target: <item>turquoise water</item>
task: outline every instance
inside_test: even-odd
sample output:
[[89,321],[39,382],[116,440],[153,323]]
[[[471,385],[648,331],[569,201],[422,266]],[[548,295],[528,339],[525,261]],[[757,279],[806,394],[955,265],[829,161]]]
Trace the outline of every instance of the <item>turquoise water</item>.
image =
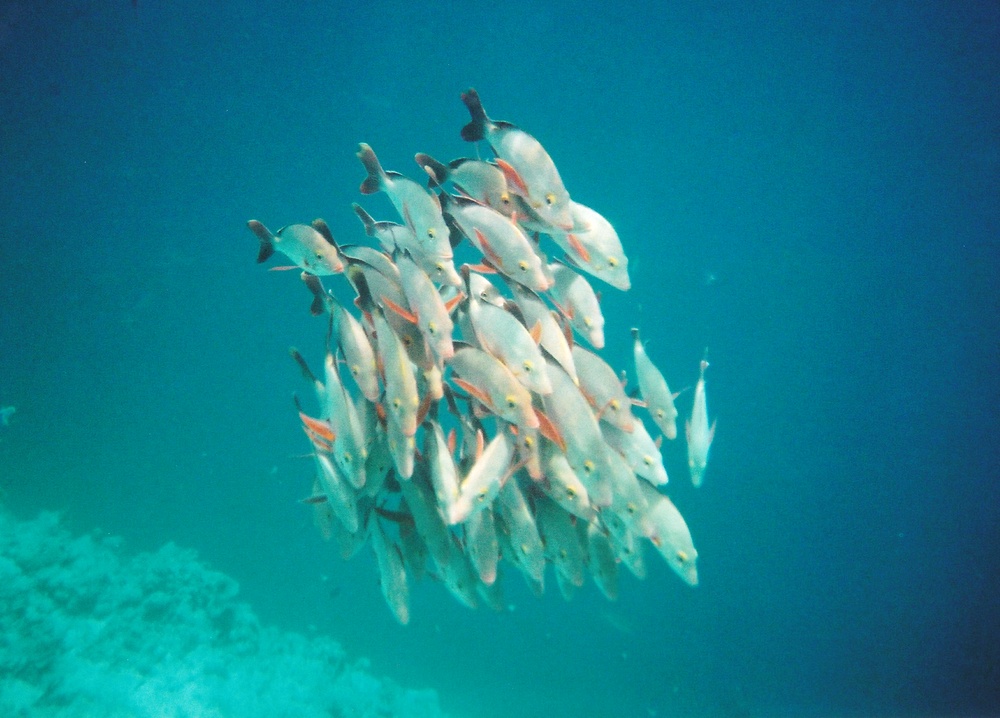
[[[120,535],[131,550],[155,550],[168,541],[195,549],[212,567],[234,577],[262,621],[309,635],[330,636],[402,685],[435,689],[445,710],[455,716],[882,715],[974,715],[1000,712],[997,459],[989,450],[997,424],[1000,103],[997,90],[1000,14],[994,4],[869,3],[675,4],[671,9],[516,3],[501,6],[173,3],[123,2],[10,3],[0,9],[0,406],[18,407],[0,434],[0,482],[6,507],[24,518],[59,509],[72,531]],[[631,259],[633,289],[603,292],[610,363],[629,366],[630,326],[641,325],[650,353],[678,388],[694,382],[703,349],[710,347],[709,410],[720,426],[703,488],[686,485],[681,447],[666,448],[672,496],[687,519],[700,555],[701,586],[689,590],[650,552],[647,580],[624,579],[620,601],[608,604],[590,585],[568,604],[553,589],[537,600],[512,572],[505,584],[512,613],[469,612],[431,581],[416,586],[410,627],[398,627],[382,601],[370,552],[344,564],[319,538],[304,506],[311,470],[290,397],[305,388],[286,351],[291,344],[316,357],[325,331],[292,273],[268,272],[255,264],[256,241],[243,225],[253,216],[274,227],[323,216],[343,242],[362,240],[351,206],[364,173],[353,154],[359,141],[371,143],[386,166],[416,176],[413,152],[449,159],[472,151],[457,135],[468,116],[458,94],[475,85],[491,115],[522,125],[545,144],[573,195],[613,221]],[[392,216],[383,196],[363,201],[378,219]]]

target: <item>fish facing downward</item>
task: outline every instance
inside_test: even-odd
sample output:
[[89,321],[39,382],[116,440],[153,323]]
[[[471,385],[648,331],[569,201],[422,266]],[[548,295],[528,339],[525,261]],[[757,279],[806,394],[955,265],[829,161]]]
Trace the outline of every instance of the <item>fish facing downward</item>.
[[689,466],[693,485],[697,487],[701,485],[709,456],[710,447],[713,440],[716,426],[715,422],[709,427],[708,420],[704,373],[710,364],[704,358],[700,364],[700,376],[695,388],[695,392],[692,413],[686,424]]
[[460,97],[471,115],[471,120],[462,130],[462,136],[466,141],[475,142],[483,139],[487,140],[499,160],[498,164],[508,177],[508,183],[520,189],[532,212],[540,219],[549,225],[570,232],[574,227],[574,220],[569,208],[570,196],[553,161],[537,139],[509,122],[491,120],[486,114],[476,90],[471,89]]
[[257,262],[262,263],[272,256],[276,250],[281,251],[299,267],[313,275],[330,275],[342,273],[344,269],[344,263],[336,247],[311,225],[295,224],[286,226],[273,233],[258,220],[250,220],[247,224],[248,228],[259,238],[260,246]]

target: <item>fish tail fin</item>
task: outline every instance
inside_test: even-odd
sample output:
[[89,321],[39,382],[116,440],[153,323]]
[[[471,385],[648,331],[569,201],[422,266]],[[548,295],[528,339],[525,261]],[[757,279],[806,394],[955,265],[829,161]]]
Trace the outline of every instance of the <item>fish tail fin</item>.
[[322,285],[321,281],[318,276],[312,274],[307,272],[302,272],[300,276],[314,298],[310,307],[310,314],[313,316],[320,316],[326,311],[330,305],[330,299]]
[[375,221],[371,215],[366,210],[356,203],[353,203],[352,206],[355,212],[365,227],[366,235],[370,237],[374,236],[376,225]]
[[364,143],[360,143],[357,155],[368,173],[368,175],[362,183],[360,187],[361,194],[373,194],[381,190],[385,174],[377,157],[371,147]]
[[429,177],[428,187],[433,188],[440,188],[447,179],[449,172],[449,168],[439,161],[424,153],[416,153],[415,158],[418,165],[426,172]]
[[462,93],[461,98],[470,113],[471,121],[461,129],[461,135],[464,140],[470,142],[476,142],[482,140],[485,136],[485,129],[489,120],[482,105],[478,94],[475,89],[471,88],[466,93]]
[[257,263],[263,263],[274,254],[274,235],[260,222],[256,220],[250,220],[247,224],[248,228],[257,236],[260,242],[260,247],[257,259]]

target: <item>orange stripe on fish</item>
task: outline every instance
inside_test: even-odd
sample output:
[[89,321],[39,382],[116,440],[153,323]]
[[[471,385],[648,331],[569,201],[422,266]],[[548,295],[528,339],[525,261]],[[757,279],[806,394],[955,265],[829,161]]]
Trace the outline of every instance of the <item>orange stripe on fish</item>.
[[418,324],[418,318],[417,314],[400,306],[383,294],[380,299],[384,306],[390,309],[404,319],[414,324]]
[[523,195],[528,196],[529,192],[528,188],[523,179],[515,168],[503,159],[497,158],[495,161],[499,169],[503,172],[505,179]]
[[492,248],[481,231],[477,227],[474,231],[484,253],[489,261],[497,267],[502,266],[502,260]]
[[299,414],[301,420],[307,430],[307,433],[311,433],[330,442],[334,441],[336,437],[329,423],[324,421],[313,418],[300,411]]
[[567,240],[574,251],[582,258],[584,262],[590,262],[590,253],[586,248],[574,234],[571,233],[566,235]]
[[459,293],[454,297],[446,302],[444,306],[449,313],[463,300],[465,299],[465,295],[463,293]]
[[473,384],[453,375],[452,380],[462,389],[486,406],[490,406],[490,401],[489,396]]
[[561,451],[566,452],[566,443],[565,439],[560,432],[543,411],[534,407],[534,412],[539,421],[539,430],[541,434],[559,447]]

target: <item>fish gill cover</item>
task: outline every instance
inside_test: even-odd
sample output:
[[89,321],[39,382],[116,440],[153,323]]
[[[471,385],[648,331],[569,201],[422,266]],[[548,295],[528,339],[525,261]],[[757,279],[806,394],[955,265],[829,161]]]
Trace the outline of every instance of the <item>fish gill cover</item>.
[[[648,540],[686,583],[697,585],[697,555],[686,522],[662,489],[668,481],[659,443],[677,438],[676,399],[633,328],[634,388],[596,353],[605,347],[605,320],[589,275],[623,292],[631,289],[627,258],[615,229],[600,213],[572,199],[555,165],[538,140],[514,124],[489,118],[475,89],[461,95],[472,119],[460,131],[464,140],[489,146],[493,160],[462,158],[445,163],[418,152],[419,181],[383,168],[373,148],[360,143],[357,155],[366,173],[361,194],[385,193],[403,222],[377,221],[357,203],[353,207],[368,237],[379,245],[339,246],[323,219],[272,231],[255,219],[247,223],[260,242],[259,263],[280,251],[293,261],[312,294],[311,314],[328,316],[327,350],[319,374],[296,349],[291,352],[316,397],[311,410],[296,400],[315,469],[309,503],[324,539],[334,538],[345,560],[371,543],[384,597],[399,623],[409,622],[409,584],[428,574],[439,580],[463,605],[505,609],[500,578],[501,559],[520,573],[537,595],[544,590],[546,567],[550,563],[560,592],[568,600],[589,575],[608,600],[617,598],[619,566],[645,577],[643,546]],[[696,487],[702,482],[715,427],[708,424],[703,359],[685,432],[691,479]],[[352,290],[354,307],[345,306],[320,278],[334,276]],[[471,260],[456,267],[457,252],[466,252]],[[654,441],[646,421],[663,435]],[[553,262],[546,254],[554,250],[565,253]]]

